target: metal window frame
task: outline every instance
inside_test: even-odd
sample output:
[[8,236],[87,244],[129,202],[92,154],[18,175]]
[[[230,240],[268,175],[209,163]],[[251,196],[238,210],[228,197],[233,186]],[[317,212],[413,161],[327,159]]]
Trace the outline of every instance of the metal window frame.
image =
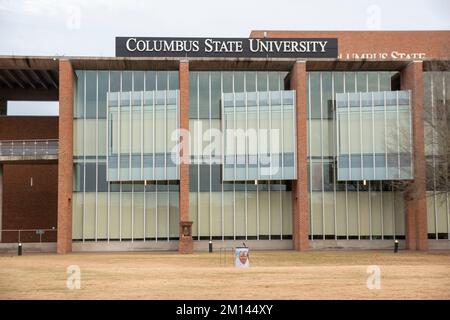
[[321,155],[320,153],[321,161],[321,190],[322,224],[322,239],[325,240],[325,233],[326,235],[325,226],[325,220],[324,199],[325,195],[324,188],[324,154],[323,150],[324,148],[324,144],[323,137],[324,139],[323,124],[323,72],[320,72],[320,83],[319,87],[320,93],[320,142]]
[[[336,113],[335,87],[335,83],[334,72],[331,72],[331,91],[332,107],[333,111],[332,116],[333,116],[332,121],[332,141],[336,142],[333,147],[333,159],[336,159],[337,155],[337,145],[338,145],[336,137],[337,132]],[[336,241],[338,236],[337,223],[337,205],[336,196],[337,198],[336,189],[336,173],[337,169],[335,166],[336,161],[332,161],[333,169],[333,197],[334,203],[333,201],[334,207],[334,231],[335,239]]]
[[[435,132],[433,128],[431,137],[432,139],[431,147],[432,149],[433,174],[433,207],[435,227],[435,239],[438,240],[438,223],[436,203],[437,199],[436,198],[436,171],[435,173],[436,164],[435,153],[436,155],[435,144]],[[435,124],[434,119],[435,121],[434,107],[435,109],[434,102],[434,79],[435,73],[434,71],[431,75],[431,109],[432,127],[434,128]]]
[[132,114],[133,104],[132,102],[134,90],[134,71],[131,71],[131,91],[129,99],[129,180],[130,180],[132,184],[131,189],[131,242],[135,241],[134,240],[134,181],[132,173],[132,148],[133,150],[132,136],[133,112]]
[[311,73],[308,73],[308,101],[309,117],[308,122],[309,120],[309,143],[308,145],[310,158],[309,163],[309,169],[310,173],[309,176],[310,184],[309,182],[310,192],[310,206],[309,204],[310,210],[310,226],[311,240],[314,241],[314,215],[312,201],[312,194],[313,196],[312,187],[312,180],[313,182],[312,173],[312,163],[313,163],[311,154],[312,134],[312,128],[311,130],[312,120],[311,93]]
[[86,220],[86,194],[85,196],[86,190],[86,95],[86,71],[83,71],[84,75],[83,79],[84,83],[84,87],[83,108],[83,207],[82,230],[82,240],[83,244],[85,242]]
[[[203,142],[201,138],[202,132],[201,133],[202,129],[199,133],[198,131],[197,142],[197,148],[199,148],[202,150],[197,150],[198,155],[197,164],[197,227],[198,232],[197,236],[199,241],[200,241],[200,233],[201,235],[200,229],[201,221],[200,198],[200,159],[202,159],[203,151],[202,144]],[[196,73],[197,87],[197,129],[200,127],[200,130],[201,126],[199,126],[200,120],[199,110],[200,108],[200,83],[199,81],[200,77],[200,73],[198,72]]]
[[[447,234],[449,241],[450,239],[450,216],[449,197],[449,191],[447,188],[446,193],[446,209],[447,215],[446,213],[447,219]],[[442,72],[442,76],[443,86],[442,84],[443,90],[443,97],[444,101],[448,101],[448,99],[446,99],[447,92],[446,91],[446,72]],[[449,184],[448,177],[446,177],[447,186]],[[447,157],[447,163],[449,159]],[[448,70],[447,73],[449,72]],[[411,103],[411,98],[410,101]]]
[[98,148],[98,128],[99,130],[98,123],[99,120],[98,115],[98,106],[99,108],[98,101],[98,70],[96,70],[96,110],[95,131],[95,145],[96,153],[95,158],[96,156],[95,169],[96,170],[95,177],[95,230],[94,241],[97,242],[98,236]]
[[[212,240],[212,200],[211,202],[212,196],[212,176],[211,178],[212,172],[212,148],[209,148],[209,239]],[[211,143],[212,137],[211,128],[212,124],[212,120],[211,118],[212,114],[211,110],[212,106],[211,82],[211,72],[209,72],[208,75],[208,100],[209,108],[208,112],[209,122],[209,143]]]
[[[224,241],[224,197],[223,182],[222,180],[221,187],[221,231],[222,241]],[[226,165],[225,164],[224,157],[224,134],[225,136],[224,128],[225,128],[224,123],[225,119],[224,116],[224,109],[222,106],[221,111],[221,115],[222,119],[221,124],[222,134],[221,138],[222,148],[221,152],[222,166]],[[224,103],[223,94],[224,96],[223,83],[223,72],[220,72],[221,82],[221,98],[222,104]]]
[[110,82],[110,78],[111,71],[108,71],[108,89],[106,103],[106,156],[107,154],[106,161],[106,168],[107,190],[107,241],[109,244],[110,238],[110,192],[109,171],[109,152],[110,154],[109,147],[109,124],[110,126],[109,119],[109,104]]

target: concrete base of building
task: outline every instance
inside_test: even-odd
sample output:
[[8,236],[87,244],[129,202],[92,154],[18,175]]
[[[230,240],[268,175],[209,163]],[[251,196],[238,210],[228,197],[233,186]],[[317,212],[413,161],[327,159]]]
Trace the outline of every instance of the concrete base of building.
[[[72,247],[72,252],[121,252],[128,251],[132,252],[147,251],[178,251],[179,241],[145,241],[147,242],[139,241],[132,242],[128,241],[119,242],[111,241],[109,243],[105,241],[99,242],[73,242]],[[292,240],[249,240],[244,243],[252,250],[293,250],[293,245]],[[218,251],[222,248],[233,248],[243,246],[243,240],[230,240],[222,241],[218,240],[213,242],[213,251]],[[193,252],[205,252],[209,250],[209,240],[204,240],[199,241],[193,240]]]
[[450,240],[446,240],[444,239],[442,240],[428,240],[428,246],[430,250],[450,250]]
[[[24,256],[28,253],[56,253],[56,243],[52,242],[53,243],[22,243],[22,252]],[[18,251],[18,244],[16,243],[0,243],[0,254],[12,254],[17,255]]]
[[[290,250],[294,249],[292,240],[226,240],[222,241],[217,239],[216,241],[212,241],[213,247],[213,251],[220,251],[220,248],[229,248],[242,247],[245,245],[243,243],[252,250]],[[194,241],[194,251],[208,251],[209,247],[209,241]]]
[[[309,241],[310,246],[310,250],[373,250],[394,250],[394,240],[312,240]],[[399,240],[399,249],[405,249],[405,240]]]
[[72,242],[72,252],[123,252],[127,251],[131,252],[148,251],[178,251],[178,241],[133,241],[135,242],[127,241],[109,241],[111,242],[103,241],[96,242]]

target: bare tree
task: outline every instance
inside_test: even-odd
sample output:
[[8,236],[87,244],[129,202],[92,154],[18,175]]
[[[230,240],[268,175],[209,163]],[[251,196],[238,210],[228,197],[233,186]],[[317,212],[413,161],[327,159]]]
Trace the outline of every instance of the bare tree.
[[[449,102],[450,92],[446,92],[446,81],[450,80],[448,75],[450,68],[450,62],[438,60],[436,62],[427,62],[427,70],[433,72],[431,75],[433,83],[433,88],[437,86],[438,90],[425,86],[430,86],[429,82],[424,84],[424,94],[423,117],[425,141],[425,175],[412,177],[415,180],[396,180],[393,184],[395,190],[404,193],[405,199],[417,199],[423,197],[423,193],[416,189],[416,185],[413,181],[423,182],[426,186],[426,191],[434,190],[433,195],[442,194],[447,194],[450,190],[450,104]],[[404,141],[410,134],[409,128],[401,128],[399,140]],[[400,145],[400,153],[409,153],[409,145]],[[388,152],[394,152],[394,148],[388,145]],[[443,201],[449,201],[444,197],[438,197]],[[412,149],[413,155],[414,158],[414,149]],[[437,90],[440,94],[435,94]]]

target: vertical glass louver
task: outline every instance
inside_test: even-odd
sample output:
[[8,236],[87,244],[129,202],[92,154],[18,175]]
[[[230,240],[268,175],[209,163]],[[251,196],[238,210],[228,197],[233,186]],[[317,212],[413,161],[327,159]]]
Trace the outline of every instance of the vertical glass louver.
[[179,107],[179,90],[162,90],[154,91],[108,92],[108,181],[178,180],[179,175],[177,161],[178,155],[175,149],[177,138],[177,129],[179,125],[178,113]]
[[222,97],[222,123],[224,142],[223,148],[224,152],[223,180],[227,181],[240,180],[292,180],[296,179],[295,160],[296,151],[295,114],[295,91],[279,91],[246,92],[224,93]]
[[338,180],[404,180],[413,178],[412,155],[412,141],[410,91],[381,91],[376,92],[336,93],[337,137],[337,148]]
[[[142,126],[143,118],[136,119],[147,107],[139,108],[139,101],[144,91],[144,101],[149,92],[175,92],[179,91],[178,71],[158,71],[76,70],[76,98],[74,112],[74,151],[73,220],[73,241],[142,241],[179,239],[179,188],[178,181],[170,180],[140,180],[142,166],[146,167],[150,160],[145,156],[154,150],[146,144],[153,133],[148,130],[150,126]],[[108,169],[107,157],[110,150],[108,146],[107,107],[107,92],[115,92],[119,98],[118,92],[124,92],[128,99],[123,99],[124,104],[129,103],[124,112],[134,122],[124,121],[120,138],[121,144],[115,147],[127,156],[120,168],[126,168],[123,173],[130,181],[107,181]],[[142,143],[144,143],[143,160],[141,153]],[[159,148],[164,150],[163,139]],[[140,155],[133,158],[136,153]]]

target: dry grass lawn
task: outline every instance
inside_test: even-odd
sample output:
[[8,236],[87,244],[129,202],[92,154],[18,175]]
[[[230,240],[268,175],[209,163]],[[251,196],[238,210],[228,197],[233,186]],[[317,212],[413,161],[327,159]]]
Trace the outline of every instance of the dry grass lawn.
[[[230,255],[226,267],[220,264],[219,253],[197,253],[190,255],[180,255],[175,253],[81,253],[66,255],[47,254],[16,256],[0,256],[0,299],[450,299],[450,252],[439,252],[421,253],[401,252],[397,254],[390,252],[339,252],[319,251],[302,253],[291,251],[281,252],[251,252],[251,267],[247,269],[237,269],[233,267]],[[67,275],[66,268],[70,265],[78,265],[81,270],[81,288],[77,290],[69,290],[66,286]],[[378,265],[381,269],[381,289],[367,289],[366,282],[369,276],[366,272],[369,265]]]

